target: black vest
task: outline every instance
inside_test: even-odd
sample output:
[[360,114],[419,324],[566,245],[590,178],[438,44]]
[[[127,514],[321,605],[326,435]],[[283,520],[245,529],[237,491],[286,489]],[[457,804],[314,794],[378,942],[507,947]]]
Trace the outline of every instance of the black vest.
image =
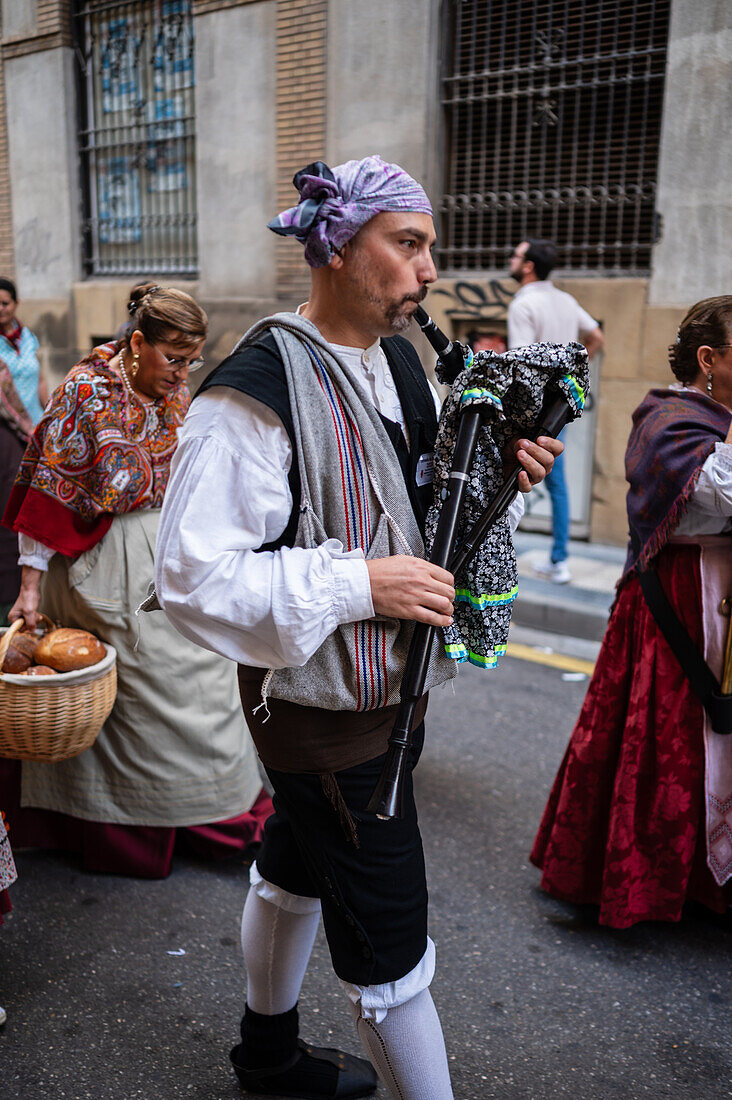
[[[382,415],[381,419],[392,445],[403,476],[415,516],[423,533],[427,511],[432,502],[432,483],[417,485],[417,467],[422,456],[432,456],[437,432],[437,418],[433,396],[415,349],[406,339],[396,336],[380,341],[390,368],[400,402],[410,442],[408,447],[400,426]],[[271,408],[282,422],[293,448],[292,464],[288,476],[293,505],[287,525],[278,539],[261,547],[263,551],[294,545],[300,501],[300,478],[286,376],[274,338],[270,332],[258,341],[234,352],[210,374],[198,391],[197,396],[215,386],[226,386],[247,394]]]

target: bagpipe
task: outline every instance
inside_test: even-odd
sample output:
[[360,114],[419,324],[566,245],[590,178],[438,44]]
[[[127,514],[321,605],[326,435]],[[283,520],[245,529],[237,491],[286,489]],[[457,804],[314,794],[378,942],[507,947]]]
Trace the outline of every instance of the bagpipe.
[[[474,558],[491,529],[504,516],[517,493],[521,468],[518,462],[509,470],[494,497],[458,542],[457,535],[479,438],[488,415],[504,420],[503,405],[511,394],[510,379],[503,387],[503,400],[483,387],[471,388],[471,377],[476,365],[510,361],[494,353],[481,353],[476,357],[460,344],[451,342],[422,308],[418,306],[414,319],[437,354],[440,368],[437,376],[454,384],[452,393],[458,392],[459,421],[447,479],[438,495],[439,511],[429,556],[430,562],[448,570],[457,578]],[[416,706],[423,694],[436,632],[435,626],[416,623],[400,685],[400,701],[381,775],[367,808],[384,821],[402,816],[402,792],[412,737],[411,730]],[[542,380],[543,398],[538,416],[531,426],[521,423],[521,435],[534,441],[540,436],[556,437],[567,423],[581,415],[587,384],[587,357],[584,349],[570,345],[579,368],[580,382],[562,368],[548,371],[546,380]],[[557,356],[568,350],[558,345],[532,345],[527,352],[546,347],[548,362],[555,347]],[[488,404],[470,398],[470,394],[489,395]]]

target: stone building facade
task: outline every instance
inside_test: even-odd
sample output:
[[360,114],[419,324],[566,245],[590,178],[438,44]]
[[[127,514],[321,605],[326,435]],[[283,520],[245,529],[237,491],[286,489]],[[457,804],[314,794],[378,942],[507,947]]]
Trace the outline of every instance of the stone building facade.
[[[444,194],[445,122],[440,90],[446,0],[188,0],[119,0],[119,19],[152,20],[153,10],[188,19],[196,71],[188,189],[184,197],[197,242],[195,265],[183,272],[124,262],[117,273],[98,274],[89,253],[90,179],[80,147],[90,141],[83,103],[91,85],[80,77],[81,27],[94,25],[96,0],[0,0],[0,273],[16,278],[22,302],[22,319],[40,336],[45,368],[56,382],[94,339],[112,334],[121,323],[130,286],[148,276],[188,288],[204,305],[212,323],[206,358],[216,363],[258,315],[303,301],[308,283],[298,247],[265,231],[266,221],[293,201],[292,172],[313,159],[334,163],[375,152],[400,163],[426,184],[438,211]],[[686,308],[696,299],[730,290],[730,137],[726,122],[732,112],[732,10],[728,4],[671,0],[655,201],[659,221],[647,271],[629,273],[586,270],[574,263],[555,278],[603,325],[607,347],[599,371],[593,438],[584,446],[591,492],[583,534],[620,543],[625,539],[623,456],[632,410],[650,386],[667,379],[666,349]],[[445,264],[428,304],[435,318],[456,335],[480,319],[503,318],[511,289],[503,267],[464,270]],[[167,122],[148,123],[146,149],[162,131],[174,145],[178,122],[165,115]],[[168,162],[154,201],[170,202],[178,165]],[[109,86],[109,56],[98,95],[130,94]],[[133,162],[136,181],[150,166],[143,153]],[[128,220],[144,222],[144,207]],[[164,103],[184,103],[177,92]]]

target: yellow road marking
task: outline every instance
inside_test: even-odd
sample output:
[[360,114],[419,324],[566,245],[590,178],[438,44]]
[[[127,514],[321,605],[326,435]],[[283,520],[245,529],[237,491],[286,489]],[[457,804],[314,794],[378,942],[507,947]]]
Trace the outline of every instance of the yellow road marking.
[[555,653],[546,653],[533,647],[508,641],[507,656],[545,665],[566,671],[579,672],[591,676],[595,667],[594,662]]

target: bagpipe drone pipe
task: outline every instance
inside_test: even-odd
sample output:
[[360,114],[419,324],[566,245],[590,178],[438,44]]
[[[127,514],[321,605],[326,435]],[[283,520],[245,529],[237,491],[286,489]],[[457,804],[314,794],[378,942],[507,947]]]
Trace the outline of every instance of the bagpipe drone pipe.
[[[452,386],[440,418],[437,447],[448,456],[442,471],[436,454],[434,503],[426,523],[430,562],[454,573],[457,596],[481,608],[492,601],[501,602],[502,596],[472,596],[464,584],[465,573],[517,495],[521,467],[517,460],[504,475],[501,455],[517,435],[535,441],[540,436],[556,437],[567,423],[581,416],[588,389],[587,352],[581,345],[538,344],[500,354],[491,351],[475,355],[461,344],[451,342],[420,306],[413,317],[438,355],[438,379]],[[402,816],[402,790],[411,743],[411,728],[416,706],[423,694],[436,628],[426,624],[416,623],[400,686],[400,701],[382,772],[367,809],[384,820]],[[443,631],[447,655],[491,668],[496,662],[490,650],[490,660],[473,653],[451,630]],[[501,613],[506,634],[516,585],[503,599]],[[492,457],[492,473],[487,473],[485,456]],[[475,516],[465,529],[465,515]],[[515,571],[515,556],[511,548],[511,559]]]

